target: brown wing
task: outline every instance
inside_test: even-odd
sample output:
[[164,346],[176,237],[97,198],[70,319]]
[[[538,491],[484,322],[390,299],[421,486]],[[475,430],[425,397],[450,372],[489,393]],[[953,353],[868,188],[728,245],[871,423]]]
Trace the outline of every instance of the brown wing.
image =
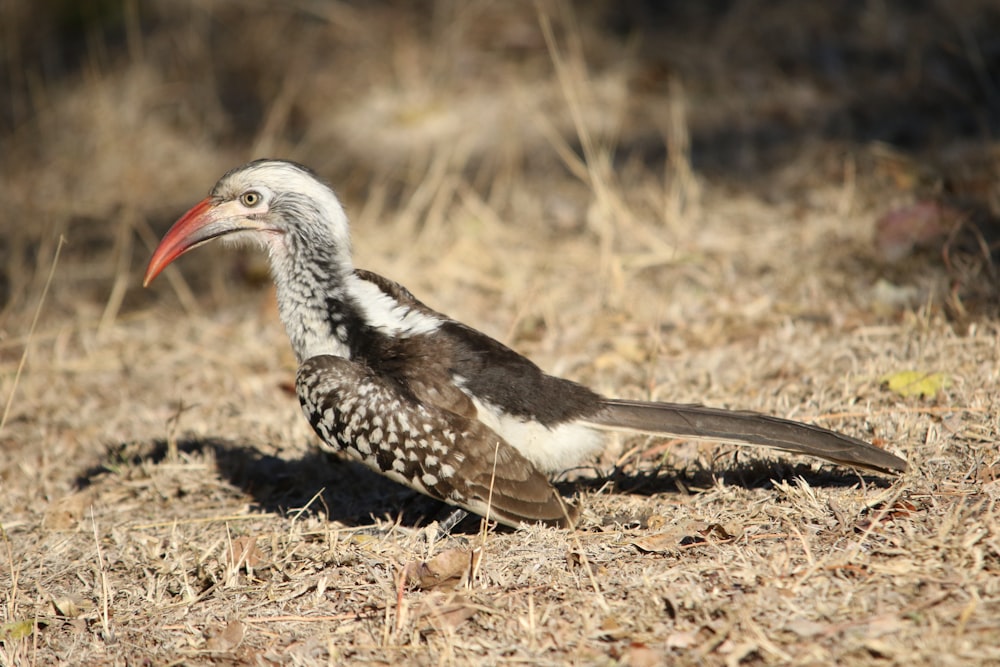
[[[462,378],[464,385],[473,395],[498,407],[511,416],[533,420],[550,427],[575,419],[589,416],[601,409],[601,397],[586,387],[564,379],[548,375],[530,360],[486,334],[453,320],[423,304],[404,287],[372,272],[355,270],[358,277],[371,283],[402,306],[440,320],[440,328],[429,334],[385,342],[388,347],[399,345],[399,349],[380,349],[378,361],[382,365],[388,360],[399,360],[401,364],[389,371],[406,373],[407,382],[422,381],[430,392],[427,397],[443,407],[471,415],[466,408],[459,406],[460,398],[447,388],[462,393],[454,384],[457,377]],[[441,396],[433,397],[434,388],[428,381],[433,377]]]
[[[539,522],[564,526],[573,521],[574,509],[563,502],[546,477],[510,445],[475,418],[463,413],[473,405],[435,382],[419,388],[420,398],[397,380],[380,375],[363,365],[334,356],[318,356],[303,362],[297,375],[297,387],[300,403],[313,428],[328,448],[347,451],[372,469],[425,494],[511,526]],[[439,404],[453,405],[458,411],[449,410]],[[429,395],[437,396],[437,400],[423,400]]]

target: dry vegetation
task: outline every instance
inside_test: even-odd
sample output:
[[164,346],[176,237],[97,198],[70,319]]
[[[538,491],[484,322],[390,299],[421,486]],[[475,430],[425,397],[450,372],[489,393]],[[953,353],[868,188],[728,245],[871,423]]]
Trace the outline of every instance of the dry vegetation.
[[[19,2],[0,2],[0,397],[6,408],[0,428],[0,664],[821,664],[996,664],[1000,659],[1000,342],[992,248],[999,206],[1000,14],[992,0],[931,3],[619,3],[384,2]],[[913,471],[895,480],[723,445],[623,439],[590,469],[567,474],[565,490],[587,507],[581,530],[480,531],[472,520],[444,540],[433,531],[437,505],[349,464],[320,457],[288,386],[295,370],[259,257],[218,247],[190,254],[147,291],[138,283],[157,237],[228,168],[264,154],[307,162],[337,186],[353,216],[358,263],[401,281],[430,304],[509,342],[548,369],[612,394],[747,408],[809,420],[868,438],[910,459]],[[905,370],[942,374],[923,396],[890,391],[882,378]]]

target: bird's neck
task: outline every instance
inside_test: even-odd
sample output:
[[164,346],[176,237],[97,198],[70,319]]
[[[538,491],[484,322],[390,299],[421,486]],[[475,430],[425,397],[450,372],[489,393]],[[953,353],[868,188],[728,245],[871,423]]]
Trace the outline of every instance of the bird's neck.
[[359,335],[358,328],[364,326],[359,310],[349,292],[354,270],[349,258],[332,252],[328,255],[308,255],[300,253],[289,253],[282,257],[272,257],[272,268],[277,289],[277,298],[280,318],[284,324],[294,352],[299,362],[320,355],[332,355],[350,359],[352,338]]

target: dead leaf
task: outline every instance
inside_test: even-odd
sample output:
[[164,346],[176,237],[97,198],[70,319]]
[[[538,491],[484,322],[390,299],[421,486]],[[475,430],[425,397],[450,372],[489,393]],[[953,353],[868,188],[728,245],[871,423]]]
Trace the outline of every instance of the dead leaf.
[[567,566],[569,570],[574,570],[584,565],[587,561],[585,556],[577,551],[569,550],[566,555]]
[[950,378],[942,373],[932,373],[910,370],[905,370],[885,375],[881,380],[882,384],[891,391],[905,398],[913,397],[932,398],[950,385]]
[[698,531],[700,535],[706,538],[713,538],[720,542],[731,542],[737,539],[741,536],[743,531],[718,523],[713,523]]
[[206,634],[208,635],[205,646],[206,650],[216,652],[230,652],[236,649],[242,641],[245,635],[245,624],[237,620],[229,622],[224,628],[215,627],[210,629]]
[[865,566],[853,564],[842,564],[840,565],[830,565],[823,568],[826,571],[840,573],[845,576],[864,576],[869,573],[869,569]]
[[228,553],[229,565],[235,568],[245,567],[248,572],[256,568],[263,562],[264,556],[257,546],[257,537],[244,535],[236,537],[232,541]]
[[348,543],[354,545],[369,549],[380,541],[380,540],[373,535],[369,535],[364,533],[355,533],[348,538]]
[[892,504],[889,509],[888,514],[892,519],[909,517],[918,511],[918,507],[913,503],[907,500],[900,500]]
[[65,618],[70,619],[76,618],[89,611],[93,610],[95,605],[92,601],[78,597],[64,597],[60,598],[52,598],[52,604],[57,614]]
[[455,548],[444,551],[428,561],[413,561],[404,565],[404,574],[406,582],[411,586],[427,590],[449,585],[453,586],[459,583],[472,569],[480,554],[479,550],[459,549]]
[[949,233],[962,218],[961,212],[933,201],[921,201],[905,206],[899,207],[889,211],[876,222],[875,243],[877,251],[884,261],[895,263],[910,255],[915,249],[932,247],[942,244]]
[[644,552],[665,554],[674,553],[685,547],[699,544],[732,542],[740,537],[743,531],[717,523],[706,524],[695,522],[688,522],[669,531],[643,537],[632,541],[633,546]]
[[36,619],[24,619],[24,620],[8,622],[0,625],[0,641],[7,642],[7,641],[23,639],[32,635],[36,625]]
[[875,505],[867,511],[870,518],[864,518],[858,521],[855,525],[855,530],[859,532],[864,532],[875,528],[876,519],[879,524],[885,524],[891,521],[908,518],[920,510],[918,506],[909,500],[901,499],[887,507],[883,505]]
[[668,554],[677,552],[683,535],[675,530],[667,532],[646,536],[633,540],[631,544],[641,551],[648,553]]
[[50,530],[63,531],[75,529],[87,510],[93,503],[93,491],[85,490],[61,498],[50,504],[45,513],[42,522],[43,527]]
[[599,635],[602,639],[611,640],[618,640],[622,639],[628,635],[628,629],[622,625],[616,616],[608,615],[601,622]]

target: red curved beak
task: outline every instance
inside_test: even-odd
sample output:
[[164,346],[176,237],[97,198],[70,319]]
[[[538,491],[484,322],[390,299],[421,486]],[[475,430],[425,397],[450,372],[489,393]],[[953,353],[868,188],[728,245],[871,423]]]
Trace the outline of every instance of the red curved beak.
[[167,232],[155,250],[148,265],[143,282],[144,288],[171,263],[180,256],[200,245],[222,236],[239,232],[264,232],[277,235],[283,234],[282,230],[269,225],[266,217],[260,217],[268,211],[257,212],[254,216],[248,216],[247,210],[237,200],[220,201],[209,196],[197,204],[181,217]]
[[215,218],[212,214],[215,207],[208,197],[194,206],[186,213],[170,228],[154,251],[144,277],[143,284],[144,288],[171,263],[180,256],[193,248],[226,232],[216,229]]

